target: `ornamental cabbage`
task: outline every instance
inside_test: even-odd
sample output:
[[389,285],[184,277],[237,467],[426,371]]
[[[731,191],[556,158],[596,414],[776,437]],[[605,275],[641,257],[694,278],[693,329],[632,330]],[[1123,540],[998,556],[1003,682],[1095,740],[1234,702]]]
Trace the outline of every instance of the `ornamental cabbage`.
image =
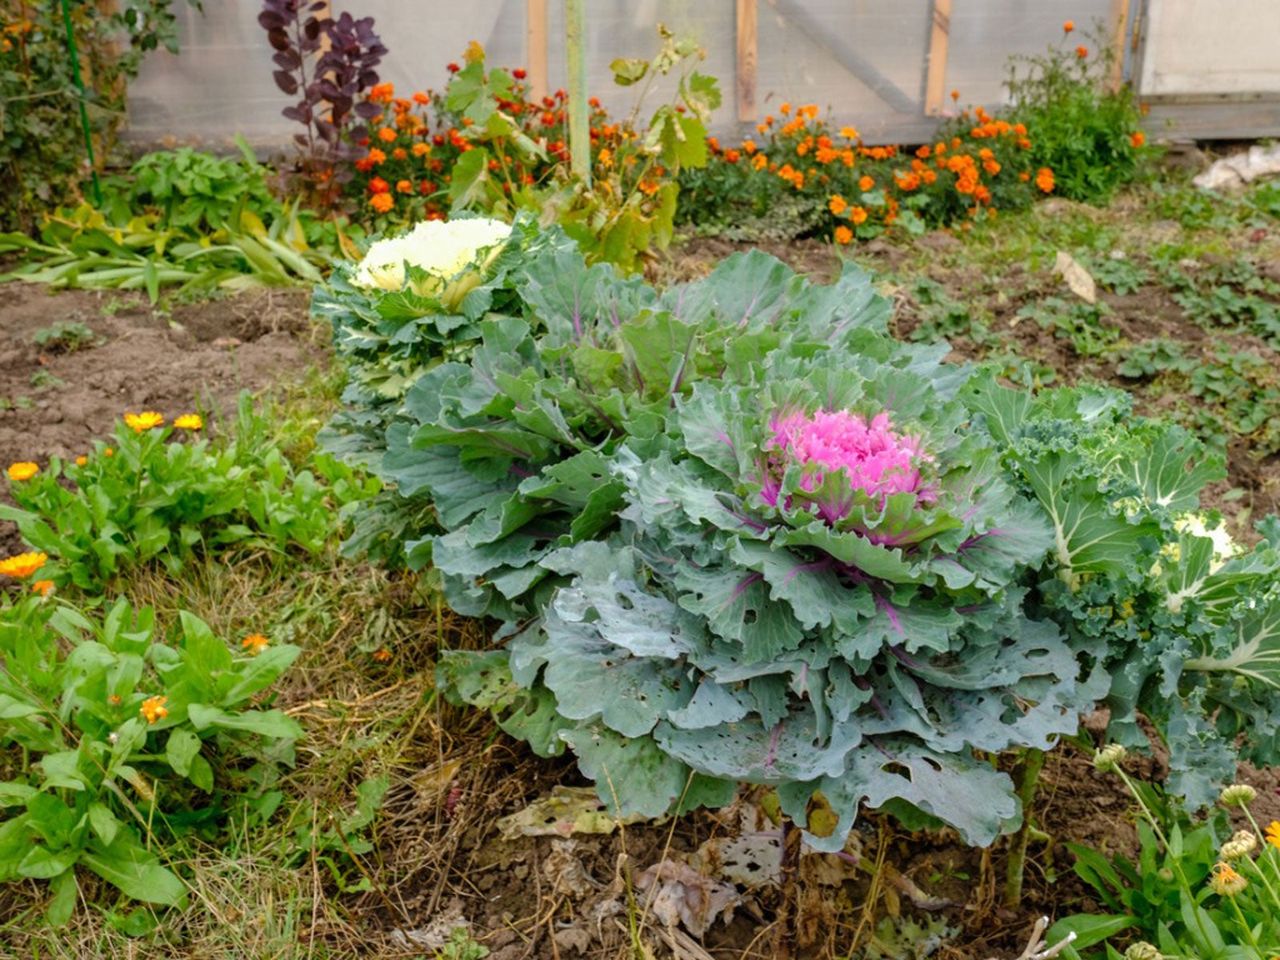
[[399,292],[407,286],[420,296],[436,297],[449,310],[456,310],[465,295],[480,284],[484,272],[512,233],[511,225],[499,220],[477,219],[430,220],[418,223],[412,231],[397,237],[380,240],[372,244],[357,267],[351,281],[356,287]]

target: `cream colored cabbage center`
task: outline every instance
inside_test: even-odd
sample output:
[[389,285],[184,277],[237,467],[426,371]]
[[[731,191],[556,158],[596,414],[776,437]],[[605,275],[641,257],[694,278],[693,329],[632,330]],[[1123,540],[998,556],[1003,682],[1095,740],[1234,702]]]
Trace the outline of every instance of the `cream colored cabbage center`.
[[360,263],[351,282],[360,288],[396,291],[405,289],[407,278],[406,264],[421,268],[430,276],[414,280],[409,286],[419,295],[437,297],[448,309],[456,309],[465,295],[481,283],[484,270],[496,256],[501,246],[510,237],[512,226],[499,220],[479,218],[444,221],[436,220],[420,222],[407,234],[374,242]]

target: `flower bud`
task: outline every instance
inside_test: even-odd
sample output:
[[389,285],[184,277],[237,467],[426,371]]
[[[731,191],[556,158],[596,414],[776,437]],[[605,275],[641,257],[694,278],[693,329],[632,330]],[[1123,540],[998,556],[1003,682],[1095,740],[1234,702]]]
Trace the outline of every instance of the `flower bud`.
[[1224,806],[1249,806],[1256,798],[1257,794],[1255,789],[1251,786],[1237,783],[1229,785],[1223,789],[1220,795],[1220,803]]
[[1163,956],[1155,946],[1145,941],[1137,941],[1129,946],[1124,953],[1125,960],[1163,960]]
[[1094,759],[1094,768],[1103,773],[1115,771],[1128,753],[1121,744],[1112,743],[1107,745],[1097,752]]
[[1228,862],[1238,860],[1248,856],[1257,847],[1257,838],[1251,831],[1242,830],[1237,832],[1221,847],[1221,859]]

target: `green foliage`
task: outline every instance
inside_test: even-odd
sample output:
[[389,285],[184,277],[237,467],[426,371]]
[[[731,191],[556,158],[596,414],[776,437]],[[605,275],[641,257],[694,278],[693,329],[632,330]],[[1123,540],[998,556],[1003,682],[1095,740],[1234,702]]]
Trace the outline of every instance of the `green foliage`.
[[[651,60],[614,61],[614,76],[621,85],[642,84],[633,117],[641,111],[645,94],[656,80],[675,74],[673,99],[655,109],[642,136],[631,136],[631,122],[622,130],[598,117],[596,122],[615,131],[607,137],[598,129],[594,174],[589,185],[573,176],[562,144],[557,152],[562,161],[547,169],[541,190],[522,180],[522,172],[547,154],[534,133],[506,111],[516,86],[505,70],[487,68],[482,53],[451,79],[444,102],[458,121],[467,120],[462,135],[471,146],[454,163],[448,187],[452,212],[468,210],[510,217],[518,210],[538,211],[542,223],[557,223],[579,243],[590,261],[608,261],[629,272],[639,269],[652,248],[665,249],[673,234],[680,171],[700,167],[707,163],[706,124],[721,98],[715,79],[692,70],[703,53],[697,44],[659,27],[660,49]],[[519,113],[531,121],[539,115],[537,105],[525,104]],[[516,163],[508,165],[504,153],[514,150]]]
[[154,848],[154,838],[174,835],[192,824],[214,826],[232,804],[275,776],[278,765],[293,763],[293,742],[303,733],[296,722],[277,709],[261,709],[253,705],[299,655],[299,647],[272,643],[249,655],[236,654],[200,620],[184,613],[173,638],[157,635],[151,609],[134,610],[122,599],[98,619],[61,603],[30,597],[0,609],[0,776],[0,806],[7,808],[0,829],[0,882],[32,878],[51,882],[48,921],[59,926],[69,920],[80,896],[77,870],[93,872],[130,898],[158,905],[180,905],[188,898],[185,885]]
[[52,558],[43,576],[91,592],[102,592],[123,569],[156,561],[175,574],[193,554],[239,545],[282,552],[294,547],[314,553],[323,549],[335,525],[335,509],[368,493],[348,469],[327,458],[323,465],[331,481],[326,487],[311,470],[296,471],[275,447],[260,442],[264,429],[244,396],[234,440],[187,439],[168,426],[136,432],[121,422],[110,444],[98,441],[82,463],[63,463],[55,458],[34,479],[10,482],[10,492],[17,506],[0,506],[0,517],[14,521],[25,542]]
[[1083,38],[1088,42],[1074,47],[1070,31],[1064,30],[1063,38],[1040,56],[1016,57],[1011,60],[1006,85],[1012,105],[1008,119],[1025,124],[1033,135],[1030,153],[1034,164],[1054,171],[1055,192],[1069,199],[1094,203],[1104,202],[1121,186],[1134,180],[1147,149],[1144,136],[1136,137],[1142,119],[1132,92],[1126,85],[1113,90],[1108,83],[1114,51],[1101,33]]
[[1056,336],[1069,341],[1076,354],[1082,357],[1094,357],[1108,353],[1119,339],[1119,332],[1114,325],[1107,323],[1108,309],[1104,304],[1089,304],[1073,298],[1069,301],[1059,297],[1049,297],[1018,310],[1017,317],[1034,319],[1042,328],[1052,330]]
[[1078,937],[1064,953],[1070,958],[1119,956],[1113,944],[1120,939],[1154,944],[1164,956],[1236,957],[1263,960],[1280,947],[1280,923],[1275,916],[1280,903],[1275,892],[1280,881],[1280,858],[1246,810],[1250,828],[1232,834],[1230,821],[1221,809],[1199,823],[1187,816],[1178,803],[1150,784],[1135,781],[1118,768],[1116,772],[1139,805],[1137,828],[1139,848],[1136,860],[1119,853],[1109,856],[1080,844],[1067,844],[1075,860],[1073,869],[1097,899],[1103,912],[1062,917],[1048,933],[1053,942],[1074,930]]
[[[275,209],[268,227],[240,196],[230,214],[228,223],[209,233],[166,224],[159,212],[129,217],[125,222],[114,221],[88,204],[46,215],[38,240],[21,233],[0,234],[0,253],[18,253],[23,262],[0,279],[17,279],[65,288],[144,290],[153,304],[159,300],[162,289],[173,288],[178,296],[317,282],[338,240],[334,223],[322,227],[295,206]],[[201,217],[211,215],[212,207],[204,207]]]
[[280,205],[267,188],[266,169],[258,163],[242,139],[240,145],[243,155],[239,162],[184,147],[174,150],[148,153],[134,162],[127,177],[113,182],[104,203],[114,223],[126,223],[139,209],[150,208],[159,214],[157,226],[162,229],[189,229],[201,234],[239,225],[239,212],[247,209],[259,216],[279,215]]
[[[74,198],[89,167],[82,130],[77,118],[79,103],[60,2],[7,5],[0,32],[0,176],[6,187],[0,194],[0,230],[30,229],[41,211]],[[177,53],[176,23],[172,10],[174,0],[131,0],[104,10],[94,0],[67,0],[82,75],[86,82],[86,101],[98,163],[104,160],[124,112],[126,82],[136,75],[144,53],[160,46]],[[200,0],[187,0],[198,9]]]
[[97,339],[92,330],[82,322],[74,321],[58,321],[36,331],[33,337],[34,342],[46,351],[68,353],[93,345]]

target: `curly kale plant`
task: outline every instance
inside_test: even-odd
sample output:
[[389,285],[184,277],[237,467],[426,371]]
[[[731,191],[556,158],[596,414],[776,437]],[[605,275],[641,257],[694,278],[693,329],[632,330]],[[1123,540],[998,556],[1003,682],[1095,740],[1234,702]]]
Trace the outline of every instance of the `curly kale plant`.
[[1065,628],[1082,657],[1095,660],[1110,676],[1111,737],[1132,747],[1149,743],[1137,723],[1138,712],[1152,720],[1170,751],[1170,788],[1198,807],[1213,801],[1220,785],[1233,779],[1238,758],[1269,765],[1280,761],[1274,732],[1280,698],[1280,525],[1273,516],[1258,525],[1263,537],[1250,551],[1231,539],[1219,514],[1198,512],[1201,490],[1224,475],[1222,460],[1178,427],[1132,417],[1130,397],[1117,391],[1059,390],[1035,396],[987,382],[975,399],[994,435],[1005,445],[1005,458],[1020,486],[1038,499],[1054,528],[1053,566],[1033,594],[1038,605]]

